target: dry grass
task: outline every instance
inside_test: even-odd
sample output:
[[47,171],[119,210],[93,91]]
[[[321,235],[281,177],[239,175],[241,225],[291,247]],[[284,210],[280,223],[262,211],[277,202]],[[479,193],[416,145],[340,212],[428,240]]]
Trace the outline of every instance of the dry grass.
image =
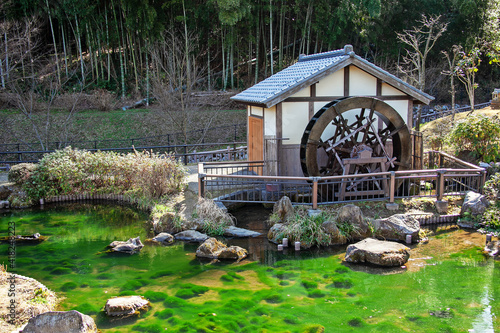
[[[57,303],[57,298],[54,292],[50,291],[42,284],[34,279],[6,272],[3,266],[0,269],[0,295],[4,295],[0,299],[0,332],[10,332],[27,323],[30,318],[42,313],[54,310]],[[10,303],[11,299],[15,299],[16,303],[16,315],[13,323],[9,323],[9,310],[7,307]],[[6,297],[9,293],[12,274],[15,278],[15,298],[11,297]]]
[[235,225],[235,218],[226,211],[217,206],[213,200],[201,198],[198,202],[196,208],[196,212],[197,218],[202,220],[204,225],[203,229],[207,234],[214,235],[221,235],[227,227]]
[[[430,138],[437,136],[435,135],[445,136],[449,133],[454,125],[451,120],[451,115],[427,123],[421,126],[421,132],[423,133],[424,143],[424,151],[434,149],[431,145]],[[492,117],[496,115],[500,116],[500,110],[495,110],[490,107],[487,107],[479,110],[475,110],[473,114],[479,115],[483,115],[487,117]],[[455,115],[455,123],[466,118],[469,112],[463,112]],[[444,146],[444,151],[452,153],[451,149]]]

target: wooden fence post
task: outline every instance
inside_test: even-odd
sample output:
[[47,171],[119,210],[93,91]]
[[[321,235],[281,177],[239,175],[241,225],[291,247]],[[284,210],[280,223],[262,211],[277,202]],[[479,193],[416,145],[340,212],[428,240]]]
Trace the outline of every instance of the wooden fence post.
[[391,171],[389,189],[389,201],[390,203],[394,203],[395,199],[395,172],[393,171]]
[[438,170],[437,171],[437,200],[441,202],[444,196],[445,184],[445,174],[446,170],[440,170],[442,169]]
[[321,177],[311,177],[309,178],[313,181],[312,194],[312,209],[317,209],[318,207],[318,181],[321,180]]
[[198,175],[198,197],[200,198],[204,198],[205,194],[205,188],[204,179],[206,175],[206,174],[201,173],[199,174]]

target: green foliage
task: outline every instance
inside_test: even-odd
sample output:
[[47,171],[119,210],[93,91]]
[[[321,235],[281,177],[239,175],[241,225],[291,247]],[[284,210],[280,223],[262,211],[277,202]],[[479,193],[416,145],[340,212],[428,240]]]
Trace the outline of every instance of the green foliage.
[[487,117],[480,115],[471,115],[460,122],[453,128],[448,137],[448,139],[457,152],[466,150],[474,152],[477,156],[481,158],[486,162],[494,161],[500,157],[500,146],[498,140],[500,136],[500,120],[496,117]]
[[499,198],[500,194],[500,173],[496,172],[498,173],[493,174],[485,183],[483,188],[484,192],[484,193],[488,198],[490,200],[496,200]]
[[482,230],[489,232],[493,232],[497,234],[500,234],[500,203],[496,202],[494,205],[487,209],[483,215],[482,214],[480,226]]
[[295,218],[287,224],[283,225],[283,231],[278,235],[277,239],[288,238],[290,242],[300,241],[302,246],[307,248],[315,245],[320,246],[326,246],[330,244],[331,238],[321,227],[323,222],[328,218],[328,215],[324,213],[311,217],[307,215],[307,212],[300,212],[296,212]]
[[136,152],[124,155],[113,152],[97,152],[93,153],[83,150],[74,149],[68,147],[46,155],[39,161],[39,166],[24,183],[24,187],[29,197],[35,199],[58,195],[75,195],[85,193],[93,194],[100,193],[127,194],[148,201],[158,200],[181,190],[185,176],[185,168],[171,156],[144,152]]

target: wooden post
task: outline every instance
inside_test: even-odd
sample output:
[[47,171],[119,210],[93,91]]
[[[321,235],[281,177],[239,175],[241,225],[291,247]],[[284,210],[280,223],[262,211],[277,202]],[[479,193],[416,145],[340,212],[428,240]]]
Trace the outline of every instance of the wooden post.
[[322,178],[318,177],[311,177],[313,182],[312,195],[312,207],[313,209],[317,209],[318,207],[318,181]]
[[391,171],[389,189],[389,201],[390,203],[394,203],[395,199],[395,172],[393,171]]
[[184,165],[187,165],[188,164],[187,157],[187,145],[184,145]]
[[437,176],[438,174],[437,180],[438,184],[437,185],[437,200],[441,202],[444,196],[444,192],[445,186],[444,187],[445,180],[444,173],[445,175],[445,170],[437,170]]
[[198,175],[198,196],[199,198],[203,198],[205,195],[204,191],[205,189],[204,178],[206,175],[201,173],[199,174]]

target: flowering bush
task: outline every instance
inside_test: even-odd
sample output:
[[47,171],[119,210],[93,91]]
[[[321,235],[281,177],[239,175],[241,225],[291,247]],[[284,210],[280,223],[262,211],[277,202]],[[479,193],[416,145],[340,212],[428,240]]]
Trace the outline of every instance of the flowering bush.
[[170,155],[145,152],[137,152],[126,154],[121,154],[113,152],[91,152],[68,147],[46,155],[40,161],[37,169],[24,184],[25,190],[32,199],[36,199],[56,195],[75,195],[84,193],[119,194],[128,194],[135,197],[150,200],[155,200],[180,191],[183,185],[185,177],[185,168]]

